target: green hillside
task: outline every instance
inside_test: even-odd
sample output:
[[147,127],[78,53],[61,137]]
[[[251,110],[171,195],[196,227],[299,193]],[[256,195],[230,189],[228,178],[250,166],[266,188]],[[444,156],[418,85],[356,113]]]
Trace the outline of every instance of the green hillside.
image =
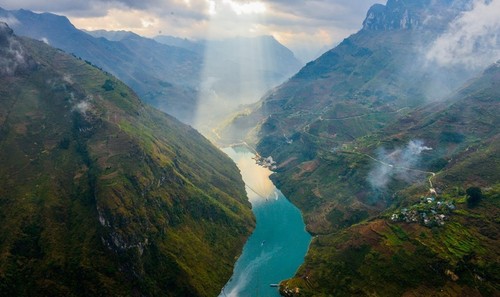
[[230,276],[234,262],[254,225],[254,221],[239,172],[233,163],[193,129],[142,103],[130,89],[110,75],[82,61],[37,41],[16,37],[4,23],[0,27],[0,155],[0,279],[0,296],[216,296]]
[[279,189],[302,211],[308,230],[315,235],[304,264],[293,279],[282,284],[281,293],[287,296],[296,296],[296,286],[302,296],[494,296],[499,295],[498,208],[500,172],[499,147],[500,68],[498,62],[482,73],[459,66],[440,67],[428,62],[422,53],[446,29],[448,24],[470,6],[470,1],[399,1],[389,0],[386,5],[374,5],[368,13],[362,29],[316,60],[308,64],[287,82],[269,92],[261,101],[235,117],[232,122],[219,130],[227,142],[246,142],[254,145],[262,157],[272,156],[277,162],[275,173],[271,177]]
[[[386,6],[376,5],[371,8],[361,30],[348,38],[316,60],[309,63],[287,82],[273,90],[250,110],[235,117],[236,118],[219,132],[228,143],[246,141],[254,144],[262,156],[271,156],[281,164],[273,178],[291,201],[303,210],[308,230],[314,233],[330,232],[376,214],[387,207],[389,194],[370,188],[365,179],[370,169],[370,159],[358,154],[344,154],[332,158],[332,152],[351,151],[364,136],[375,141],[375,148],[381,145],[376,134],[412,110],[437,99],[457,88],[473,75],[474,71],[463,69],[459,66],[440,69],[426,62],[421,53],[444,29],[446,23],[458,15],[463,10],[452,2],[410,3],[399,1],[389,1]],[[327,216],[332,210],[339,211],[345,214],[340,222],[331,223]],[[400,16],[405,10],[410,17]],[[423,22],[425,18],[433,21]]]
[[[323,159],[315,171],[325,172],[325,165],[335,163],[350,169],[353,175],[349,180],[337,179],[331,175],[325,176],[320,183],[328,183],[328,179],[345,187],[369,188],[366,178],[374,167],[383,166],[391,170],[397,163],[389,165],[378,164],[370,156],[377,158],[376,149],[380,145],[390,151],[411,139],[420,139],[433,149],[425,152],[415,167],[404,171],[430,171],[424,174],[417,174],[409,181],[401,180],[396,173],[389,176],[387,186],[380,195],[392,194],[386,202],[391,205],[387,210],[371,217],[359,218],[359,210],[342,211],[335,207],[324,217],[333,227],[341,230],[317,236],[312,243],[305,263],[297,274],[297,278],[286,282],[283,287],[300,287],[304,296],[401,296],[430,296],[497,296],[500,291],[500,251],[498,247],[499,222],[497,216],[500,209],[500,119],[496,113],[500,110],[500,63],[489,68],[478,78],[443,102],[428,105],[409,114],[398,122],[379,133],[359,140],[350,148]],[[480,200],[471,203],[470,191],[475,188],[481,190]],[[435,192],[430,192],[429,177]],[[355,225],[354,217],[361,222]],[[361,182],[361,186],[356,186],[356,181]]]

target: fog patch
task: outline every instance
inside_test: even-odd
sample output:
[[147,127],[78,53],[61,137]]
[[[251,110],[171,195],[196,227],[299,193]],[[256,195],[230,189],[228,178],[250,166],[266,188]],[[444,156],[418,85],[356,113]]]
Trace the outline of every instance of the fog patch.
[[65,82],[72,85],[73,83],[74,85],[73,79],[72,81],[72,76],[69,74],[64,74],[62,78],[64,82]]
[[20,21],[12,15],[8,14],[10,15],[4,16],[0,16],[0,22],[3,22],[7,24],[11,27],[15,27],[15,26],[20,24]]
[[471,10],[463,13],[452,22],[450,24],[447,30],[436,39],[431,45],[426,55],[427,60],[432,63],[436,63],[442,66],[449,66],[462,65],[468,68],[473,69],[483,68],[492,63],[500,59],[500,0],[475,0]]
[[[90,95],[85,98],[79,101],[73,103],[71,110],[79,113],[86,117],[91,116],[93,109],[93,107],[91,102],[94,98]],[[71,92],[70,94],[71,97],[70,102],[74,100],[75,96]]]
[[420,161],[421,154],[422,152],[432,150],[432,148],[425,146],[422,140],[411,140],[405,147],[399,148],[389,151],[383,148],[378,150],[376,159],[378,160],[368,174],[367,180],[372,187],[372,188],[382,190],[386,188],[388,184],[393,178],[410,182],[414,181],[424,172],[414,169]]
[[11,75],[15,74],[18,70],[22,70],[29,67],[29,57],[25,53],[23,48],[20,42],[14,38],[13,31],[8,27],[6,23],[0,23],[0,75]]

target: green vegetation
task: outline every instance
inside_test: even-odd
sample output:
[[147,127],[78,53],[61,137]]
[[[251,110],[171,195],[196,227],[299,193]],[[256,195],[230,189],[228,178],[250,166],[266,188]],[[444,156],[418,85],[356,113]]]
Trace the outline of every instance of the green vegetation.
[[102,86],[102,88],[106,91],[110,91],[114,90],[115,86],[114,82],[112,80],[108,79],[107,78],[105,82]]
[[25,60],[34,62],[12,74],[0,76],[0,187],[0,296],[215,296],[230,277],[234,263],[254,225],[254,221],[239,172],[234,163],[193,129],[142,103],[130,89],[115,78],[84,62],[37,41],[10,36],[5,39],[15,39],[22,47]]
[[[407,294],[426,295],[439,291],[449,295],[457,294],[491,296],[499,293],[500,261],[498,243],[499,225],[496,217],[499,210],[499,191],[500,145],[498,136],[499,118],[490,111],[498,109],[499,90],[494,87],[498,80],[499,67],[493,66],[496,71],[489,69],[481,76],[444,103],[435,103],[407,114],[395,123],[375,133],[336,146],[328,151],[320,148],[334,144],[327,139],[317,140],[315,147],[319,149],[314,161],[301,162],[299,157],[289,166],[280,168],[274,178],[282,189],[304,212],[308,228],[319,235],[312,243],[305,262],[296,277],[282,284],[282,288],[299,286],[302,296],[370,296],[398,296]],[[396,175],[389,180],[386,188],[375,191],[366,180],[370,168],[376,165],[377,148],[383,147],[390,151],[402,146],[409,139],[422,139],[434,149],[424,154],[417,170],[436,170],[435,175],[427,174],[416,175],[411,181],[398,180]],[[272,155],[281,162],[290,151],[284,153],[273,151]],[[345,220],[351,216],[357,218],[360,210],[370,214],[358,220]],[[359,251],[368,246],[370,252],[352,255],[353,251]],[[457,135],[459,130],[461,136],[439,140],[442,135]],[[429,179],[438,191],[429,193]],[[448,117],[449,112],[456,115],[452,118]],[[435,167],[436,161],[444,164]]]
[[470,208],[474,207],[481,201],[482,197],[482,193],[480,188],[478,187],[470,187],[466,190],[467,198],[467,203]]
[[[377,20],[367,19],[375,24],[373,28],[363,29],[303,68],[296,76],[270,92],[252,110],[240,115],[219,134],[248,135],[243,140],[253,144],[261,156],[272,156],[277,162],[276,173],[270,177],[289,199],[302,210],[308,230],[317,236],[312,243],[304,264],[293,278],[281,284],[281,293],[287,296],[295,296],[294,289],[298,286],[301,296],[425,296],[441,292],[443,296],[498,296],[499,261],[498,224],[498,183],[500,179],[499,92],[500,67],[497,62],[474,79],[468,80],[473,73],[460,67],[438,68],[419,59],[421,52],[448,24],[445,19],[452,19],[460,12],[449,2],[418,3],[401,1],[389,1],[392,11]],[[416,18],[423,16],[438,16],[434,22],[417,22],[419,28],[394,28],[408,19],[397,19],[403,11]],[[423,142],[416,159],[403,162],[408,143]],[[475,186],[485,193],[481,200],[477,190],[469,194],[464,190]]]

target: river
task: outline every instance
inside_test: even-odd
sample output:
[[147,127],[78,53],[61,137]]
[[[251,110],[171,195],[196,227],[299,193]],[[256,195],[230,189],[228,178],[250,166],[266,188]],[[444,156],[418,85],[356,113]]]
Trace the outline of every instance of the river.
[[252,158],[254,154],[245,147],[230,147],[222,150],[232,158],[239,168],[246,186],[247,194],[256,218],[256,228],[245,245],[242,254],[235,265],[233,275],[222,290],[219,297],[254,297],[258,296],[271,297],[279,296],[278,288],[269,286],[273,284],[277,284],[282,280],[292,277],[303,262],[311,240],[310,234],[305,231],[305,226],[300,211],[292,204],[286,198],[273,184],[269,178],[271,171],[256,164]]

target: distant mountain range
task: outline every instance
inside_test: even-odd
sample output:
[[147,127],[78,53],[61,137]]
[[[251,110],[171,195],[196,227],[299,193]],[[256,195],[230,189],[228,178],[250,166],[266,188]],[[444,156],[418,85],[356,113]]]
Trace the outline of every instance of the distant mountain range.
[[[16,36],[6,24],[0,22],[0,282],[0,296],[216,296],[232,274],[232,267],[255,223],[239,172],[234,163],[194,129],[143,103],[132,90],[114,77],[85,61],[53,48],[43,42]],[[83,47],[97,50],[108,41],[98,41],[79,31],[71,30],[79,38],[84,36],[89,43]],[[92,42],[102,43],[94,48]]]
[[142,100],[190,124],[195,123],[197,117],[213,120],[225,116],[226,110],[222,113],[212,109],[207,109],[212,103],[213,98],[232,108],[255,101],[269,88],[282,82],[296,72],[301,65],[291,52],[271,37],[266,36],[249,39],[240,38],[216,42],[191,42],[170,37],[157,37],[157,41],[139,36],[130,32],[108,32],[104,31],[86,32],[76,29],[67,18],[48,13],[37,14],[26,10],[9,11],[0,9],[0,18],[6,20],[19,35],[45,41],[53,46],[75,55],[115,75],[135,90]]
[[[471,1],[403,1],[389,0],[386,5],[375,4],[368,12],[362,29],[316,60],[309,63],[287,82],[268,92],[259,103],[236,116],[229,125],[219,129],[220,141],[228,143],[246,141],[255,145],[260,155],[278,160],[278,167],[272,179],[288,198],[302,210],[309,231],[316,235],[304,264],[294,278],[282,284],[281,293],[292,297],[297,286],[303,296],[404,296],[408,295],[427,296],[439,291],[446,295],[491,296],[499,293],[499,229],[495,218],[500,206],[500,155],[499,150],[500,70],[498,62],[485,70],[458,63],[440,65],[428,59],[427,50],[449,29],[448,25],[473,7]],[[479,205],[471,206],[469,193],[482,189],[482,199]]]

